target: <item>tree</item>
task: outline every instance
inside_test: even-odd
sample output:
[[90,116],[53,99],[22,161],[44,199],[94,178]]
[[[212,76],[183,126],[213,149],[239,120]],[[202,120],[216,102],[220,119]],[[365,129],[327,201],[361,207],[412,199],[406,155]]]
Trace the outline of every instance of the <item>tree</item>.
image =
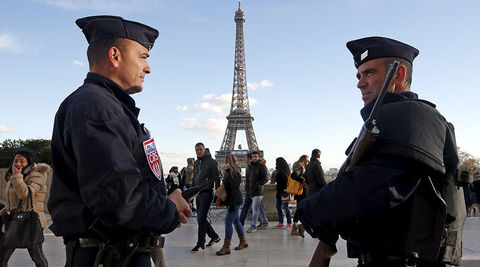
[[41,162],[51,164],[51,156],[50,154],[51,140],[43,139],[28,139],[24,140],[20,139],[5,139],[0,145],[0,168],[4,168],[9,167],[12,163],[12,156],[15,151],[21,149],[26,149],[31,151],[35,154],[36,162]]
[[475,157],[472,155],[466,152],[459,150],[459,152],[460,170],[465,171],[469,171],[469,173],[473,175],[474,173],[479,172],[480,172],[480,159]]

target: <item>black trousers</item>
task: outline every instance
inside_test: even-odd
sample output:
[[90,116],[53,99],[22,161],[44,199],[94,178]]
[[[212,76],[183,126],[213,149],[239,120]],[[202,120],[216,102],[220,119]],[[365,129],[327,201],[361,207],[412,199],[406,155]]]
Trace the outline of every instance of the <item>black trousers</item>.
[[[36,246],[27,248],[28,251],[30,256],[35,264],[36,267],[47,267],[48,263],[42,249],[42,244]],[[8,248],[4,246],[3,245],[3,240],[4,239],[0,240],[0,267],[6,267],[11,256],[15,250],[15,248]]]
[[[66,241],[66,263],[65,267],[91,267],[94,265],[98,249],[99,248],[80,248],[77,241]],[[128,266],[131,267],[151,267],[151,256],[149,252],[136,252],[132,258]]]

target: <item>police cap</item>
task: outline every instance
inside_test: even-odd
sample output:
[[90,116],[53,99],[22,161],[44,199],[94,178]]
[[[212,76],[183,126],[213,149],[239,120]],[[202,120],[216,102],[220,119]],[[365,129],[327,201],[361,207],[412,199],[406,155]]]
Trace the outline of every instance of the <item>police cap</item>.
[[149,50],[153,47],[155,41],[159,34],[157,30],[149,26],[136,22],[122,19],[123,17],[102,15],[103,16],[93,16],[77,19],[76,23],[83,32],[89,44],[91,44],[98,40],[120,38],[126,38],[138,42]]
[[376,58],[387,57],[395,57],[404,59],[412,63],[415,57],[419,54],[419,50],[409,45],[393,39],[382,37],[368,37],[364,38],[347,42],[346,46],[352,54],[354,59],[355,67],[358,68],[362,64],[368,61]]

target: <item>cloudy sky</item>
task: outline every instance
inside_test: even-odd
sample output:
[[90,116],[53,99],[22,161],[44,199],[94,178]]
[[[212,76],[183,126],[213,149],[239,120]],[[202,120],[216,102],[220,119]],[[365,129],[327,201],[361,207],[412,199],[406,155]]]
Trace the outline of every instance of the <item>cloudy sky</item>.
[[[478,79],[480,56],[478,52],[479,37],[478,33],[480,2],[463,0],[411,0],[399,1],[377,0],[345,0],[329,1],[307,0],[242,0],[242,8],[246,14],[245,38],[248,88],[254,127],[259,146],[264,151],[268,167],[274,167],[275,158],[281,156],[291,163],[314,148],[321,148],[324,169],[339,167],[344,159],[344,150],[358,133],[362,123],[359,110],[363,105],[356,81],[352,58],[345,46],[347,41],[368,36],[386,36],[406,42],[418,48],[421,52],[415,61],[412,89],[422,97],[435,103],[444,116],[456,125],[458,147],[479,158],[480,150],[478,118],[480,114]],[[160,33],[149,60],[153,72],[146,79],[143,92],[133,96],[142,110],[139,118],[150,130],[155,139],[166,170],[173,165],[185,166],[187,157],[194,157],[194,144],[202,140],[212,151],[219,150],[225,130],[232,92],[235,34],[234,12],[239,7],[236,0],[2,0],[0,7],[0,88],[3,102],[0,108],[0,141],[7,139],[50,138],[55,113],[62,100],[82,83],[88,70],[86,55],[87,42],[73,21],[80,17],[103,14],[116,15],[145,23],[158,29]],[[236,144],[246,148],[245,134],[239,133]]]

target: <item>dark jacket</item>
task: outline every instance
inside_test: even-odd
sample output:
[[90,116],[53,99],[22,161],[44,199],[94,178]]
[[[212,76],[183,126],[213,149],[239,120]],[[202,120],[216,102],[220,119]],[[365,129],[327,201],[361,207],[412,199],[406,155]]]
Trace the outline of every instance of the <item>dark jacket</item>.
[[251,197],[258,196],[263,196],[264,186],[265,183],[267,179],[267,170],[266,166],[259,161],[255,162],[252,161],[250,164],[249,177],[249,188],[250,188],[249,192]]
[[276,174],[276,198],[277,200],[281,200],[282,194],[285,190],[287,186],[288,177],[286,173],[279,171],[277,171]]
[[179,223],[176,206],[166,195],[161,163],[153,140],[144,126],[138,122],[137,118],[140,110],[135,106],[135,101],[117,84],[111,80],[95,73],[88,73],[83,85],[64,100],[56,113],[51,146],[53,171],[53,175],[48,206],[53,222],[52,230],[56,236],[69,236],[76,237],[88,234],[87,230],[96,218],[108,228],[122,233],[148,231],[152,230],[158,233],[168,233],[174,230]]
[[326,185],[326,182],[324,178],[324,173],[320,162],[317,157],[316,159],[311,159],[311,161],[307,164],[306,171],[306,176],[307,182],[309,186],[308,187],[309,194],[312,195],[317,192]]
[[[433,230],[440,229],[440,235],[427,238],[429,241],[439,238],[446,229],[432,222],[437,218],[442,218],[442,212],[437,213],[437,208],[442,206],[443,201],[435,201],[437,192],[442,193],[463,194],[462,189],[455,186],[451,177],[445,179],[444,175],[455,173],[458,162],[454,135],[448,123],[432,104],[417,100],[415,94],[409,92],[400,94],[386,93],[383,104],[377,114],[377,123],[380,133],[370,152],[360,164],[339,176],[316,194],[303,200],[299,205],[298,211],[301,220],[307,228],[313,227],[321,240],[331,244],[335,243],[339,234],[346,240],[350,257],[359,257],[359,253],[371,253],[375,255],[390,255],[404,257],[407,253],[406,246],[412,238],[419,238],[408,234],[421,233],[424,240],[413,243],[417,246],[429,243],[424,237],[430,235]],[[463,224],[465,210],[463,201],[455,200],[455,205],[448,204],[446,210],[451,215],[446,217],[449,225]],[[417,211],[416,215],[423,216],[424,221],[416,221],[415,231],[411,232],[409,226],[416,217],[412,217],[413,211]],[[454,255],[461,252],[461,248],[451,247],[452,238],[447,244],[449,254]],[[365,120],[372,107],[374,100],[361,111]],[[461,241],[461,227],[454,232],[449,232],[457,241]],[[423,202],[425,206],[412,205],[415,200],[430,199],[430,204]],[[440,191],[432,191],[429,179],[433,179],[434,186],[439,186]],[[423,257],[424,251],[422,247],[418,256]],[[447,203],[450,198],[443,198]]]
[[[219,176],[218,164],[212,157],[209,151],[207,150],[202,157],[198,158],[194,163],[194,172],[193,185],[196,186],[203,185],[207,180],[214,179]],[[213,192],[214,185],[210,186],[212,187],[203,190],[200,192]]]
[[230,168],[225,170],[225,175],[223,181],[224,186],[227,193],[227,197],[225,202],[227,207],[230,207],[235,205],[239,205],[243,203],[242,197],[240,189],[241,180],[241,176],[240,172],[236,171],[231,171],[231,169]]

